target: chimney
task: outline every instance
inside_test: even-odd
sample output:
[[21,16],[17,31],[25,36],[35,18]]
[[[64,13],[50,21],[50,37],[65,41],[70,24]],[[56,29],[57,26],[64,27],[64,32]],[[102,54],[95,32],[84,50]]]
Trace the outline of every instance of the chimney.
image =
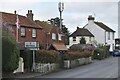
[[79,27],[76,28],[79,29]]
[[91,22],[93,23],[94,21],[94,17],[91,16],[93,15],[89,15],[88,18],[88,23],[92,23]]
[[29,19],[33,21],[33,17],[34,13],[33,15],[32,10],[28,10],[28,13],[26,15]]
[[16,10],[15,9],[14,14],[16,14]]

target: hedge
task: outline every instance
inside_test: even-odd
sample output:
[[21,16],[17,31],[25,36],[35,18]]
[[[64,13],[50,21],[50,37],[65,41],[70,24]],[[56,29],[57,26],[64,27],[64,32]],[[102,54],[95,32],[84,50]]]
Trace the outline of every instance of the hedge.
[[38,63],[57,63],[58,61],[59,56],[58,52],[54,51],[40,50],[41,51],[38,51],[36,52],[36,56],[35,60],[36,58],[35,62]]
[[73,51],[75,52],[68,52],[64,54],[63,55],[63,59],[66,60],[72,60],[82,58],[90,57],[91,55],[91,51],[88,51],[86,50],[81,52],[75,51],[77,52]]
[[16,68],[17,70],[19,59],[19,51],[18,46],[16,42],[16,41],[13,36],[6,32],[3,32],[2,43],[2,71],[5,72],[13,72]]

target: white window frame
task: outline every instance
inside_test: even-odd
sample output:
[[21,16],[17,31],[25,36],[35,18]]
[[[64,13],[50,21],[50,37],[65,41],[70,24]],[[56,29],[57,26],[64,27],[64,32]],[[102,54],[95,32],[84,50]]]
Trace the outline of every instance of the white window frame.
[[55,40],[56,40],[56,34],[54,33],[52,33],[52,39]]
[[61,42],[62,38],[62,34],[59,34],[58,32],[58,40],[60,40]]
[[32,29],[32,37],[35,38],[36,38],[36,29]]
[[73,41],[76,41],[76,37],[73,37]]
[[25,31],[25,27],[21,27],[20,30],[21,28],[21,37],[23,37],[27,34],[25,34],[26,32]]

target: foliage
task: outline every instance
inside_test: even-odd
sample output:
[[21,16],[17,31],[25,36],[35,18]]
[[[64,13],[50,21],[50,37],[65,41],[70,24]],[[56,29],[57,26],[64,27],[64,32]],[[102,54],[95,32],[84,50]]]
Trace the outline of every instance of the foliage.
[[86,50],[85,51],[79,52],[78,51],[74,52],[70,52],[63,54],[63,59],[66,60],[72,60],[82,58],[90,57],[91,56],[91,52]]
[[[65,44],[69,44],[69,37],[70,33],[68,29],[65,25],[62,24],[62,32],[64,33],[65,37]],[[60,21],[59,17],[55,17],[57,18],[52,18],[49,20],[47,21],[49,22],[53,25],[57,25],[55,26],[60,27]],[[63,19],[62,18],[62,20],[63,20]]]
[[15,70],[16,68],[17,70],[19,59],[19,51],[18,46],[14,38],[9,32],[3,31],[2,42],[2,71],[5,72],[11,72]]
[[98,45],[97,49],[94,51],[93,56],[92,54],[93,59],[99,59],[100,60],[105,58],[109,56],[110,56],[109,50],[110,46],[104,45]]
[[37,51],[36,56],[35,60],[36,59],[35,61],[38,63],[56,63],[58,61],[59,55],[56,51],[52,51],[42,50],[41,51]]
[[80,41],[80,44],[86,44],[86,41],[84,37],[82,37]]
[[88,50],[93,51],[95,50],[95,46],[90,44],[75,44],[70,47],[70,51],[80,51],[80,52],[84,50]]

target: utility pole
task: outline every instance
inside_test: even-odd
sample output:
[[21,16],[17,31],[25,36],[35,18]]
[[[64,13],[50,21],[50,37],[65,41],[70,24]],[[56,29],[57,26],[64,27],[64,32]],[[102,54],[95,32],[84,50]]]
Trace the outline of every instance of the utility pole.
[[60,29],[62,29],[62,13],[64,9],[64,3],[60,2],[58,3],[58,7],[60,14]]

